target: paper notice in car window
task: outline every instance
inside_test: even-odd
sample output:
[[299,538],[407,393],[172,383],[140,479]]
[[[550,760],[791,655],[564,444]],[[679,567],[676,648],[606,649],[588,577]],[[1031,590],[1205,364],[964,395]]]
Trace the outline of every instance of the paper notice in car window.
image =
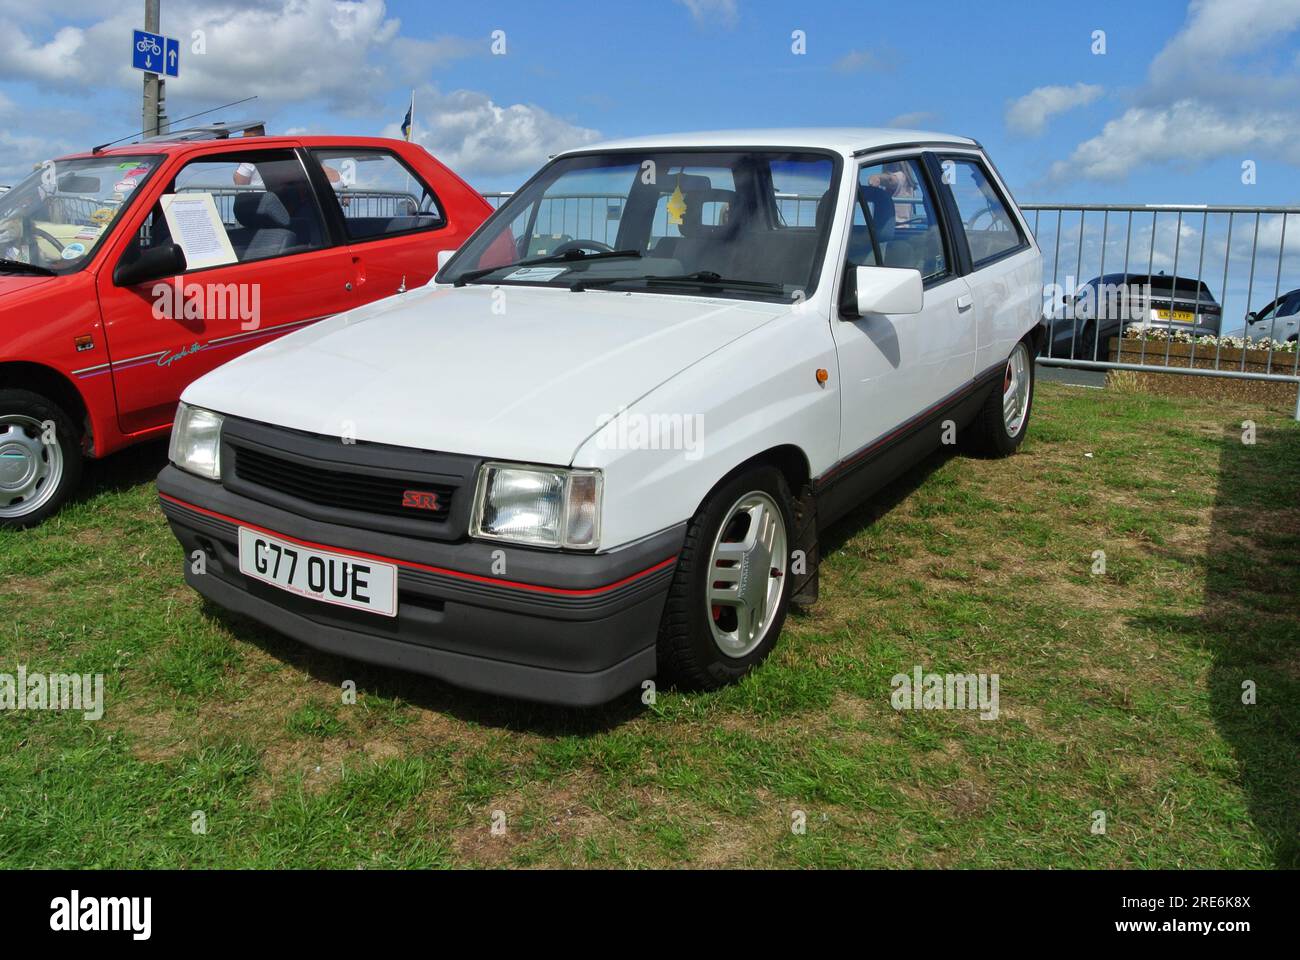
[[183,193],[162,195],[161,205],[172,239],[184,250],[188,270],[200,269],[235,262],[237,259],[211,193]]
[[518,281],[546,282],[553,279],[568,270],[568,267],[526,267],[517,269],[506,275],[504,279]]

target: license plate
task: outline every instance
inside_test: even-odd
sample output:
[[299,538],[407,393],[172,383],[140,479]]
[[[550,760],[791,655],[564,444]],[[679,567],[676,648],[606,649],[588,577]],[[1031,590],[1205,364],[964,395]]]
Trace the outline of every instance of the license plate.
[[240,526],[238,533],[239,565],[241,573],[299,596],[391,617],[396,615],[397,599],[397,566],[349,554],[320,550],[285,541],[259,531]]
[[[1173,311],[1173,320],[1180,322],[1192,323],[1196,318],[1194,313],[1189,311]],[[1157,316],[1161,319],[1169,320],[1170,316],[1170,311],[1164,310],[1157,310]]]

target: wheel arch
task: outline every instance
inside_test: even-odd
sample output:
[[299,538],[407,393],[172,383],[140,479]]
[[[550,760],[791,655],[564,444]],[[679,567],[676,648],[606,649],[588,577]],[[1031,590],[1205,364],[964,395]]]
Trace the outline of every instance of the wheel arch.
[[44,396],[64,410],[80,429],[84,449],[93,450],[93,430],[88,406],[80,391],[65,375],[50,367],[29,361],[0,361],[0,388],[11,388],[26,389]]
[[792,496],[797,500],[803,490],[811,480],[811,470],[809,460],[803,449],[792,443],[785,443],[768,448],[748,458],[735,466],[716,482],[697,506],[697,511],[717,489],[734,477],[752,468],[763,465],[773,466],[783,474],[789,486]]
[[795,556],[791,569],[792,578],[791,603],[801,607],[811,606],[818,599],[820,552],[815,494],[813,490],[810,461],[805,451],[795,443],[783,443],[768,448],[744,460],[718,480],[696,507],[697,513],[719,488],[744,472],[762,466],[774,466],[783,476],[790,490],[794,526],[788,533],[788,548]]

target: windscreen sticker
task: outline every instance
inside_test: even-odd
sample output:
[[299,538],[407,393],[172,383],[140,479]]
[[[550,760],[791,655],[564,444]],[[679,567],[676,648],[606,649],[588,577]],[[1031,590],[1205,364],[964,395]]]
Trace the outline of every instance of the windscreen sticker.
[[64,246],[61,255],[64,260],[72,260],[77,259],[84,255],[86,248],[84,244],[79,242],[73,242]]
[[134,190],[139,185],[135,179],[125,179],[118,182],[114,185],[114,191],[124,194],[128,193]]
[[91,214],[90,219],[95,223],[101,225],[107,224],[113,217],[115,212],[112,208],[104,207],[95,209]]
[[506,275],[504,279],[513,280],[537,281],[544,282],[551,280],[567,271],[569,267],[525,267],[517,269]]
[[687,211],[687,205],[679,183],[677,184],[666,206],[668,217],[667,222],[672,225],[682,225],[684,221],[684,216]]

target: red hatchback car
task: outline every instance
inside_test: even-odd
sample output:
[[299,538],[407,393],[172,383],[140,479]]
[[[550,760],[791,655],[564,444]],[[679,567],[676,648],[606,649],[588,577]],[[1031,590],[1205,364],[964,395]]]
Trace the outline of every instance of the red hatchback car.
[[169,431],[181,390],[195,378],[268,340],[349,309],[426,283],[436,271],[439,251],[456,249],[492,210],[481,196],[419,145],[382,138],[232,136],[218,125],[49,161],[0,198],[0,526],[33,526],[55,511],[78,484],[84,457],[101,457],[129,444],[163,436]]

